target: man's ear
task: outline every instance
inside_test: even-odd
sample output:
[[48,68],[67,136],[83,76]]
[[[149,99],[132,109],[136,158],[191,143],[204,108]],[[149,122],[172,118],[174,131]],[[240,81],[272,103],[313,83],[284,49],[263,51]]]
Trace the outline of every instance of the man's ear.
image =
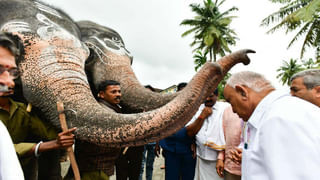
[[101,90],[98,94],[98,97],[102,99],[104,98],[104,94]]
[[320,98],[320,86],[317,86],[315,87],[314,88],[316,94],[314,95],[318,98]]
[[235,88],[236,92],[240,94],[242,98],[243,99],[247,99],[248,97],[248,92],[246,88],[244,86],[240,85],[236,85]]

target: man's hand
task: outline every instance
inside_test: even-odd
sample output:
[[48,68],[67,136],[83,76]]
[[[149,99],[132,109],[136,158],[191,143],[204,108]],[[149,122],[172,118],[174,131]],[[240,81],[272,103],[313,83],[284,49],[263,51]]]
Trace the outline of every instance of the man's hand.
[[158,141],[155,146],[154,152],[157,157],[159,157],[160,153],[160,147]]
[[75,137],[73,133],[77,128],[73,127],[75,128],[68,129],[67,131],[59,133],[57,138],[58,139],[45,142],[42,143],[42,142],[37,145],[34,145],[34,146],[28,154],[35,154],[36,146],[38,146],[38,148],[36,154],[38,154],[42,152],[50,151],[50,150],[66,148],[72,146],[74,143],[74,139]]
[[202,126],[205,119],[212,114],[212,107],[205,107],[202,111],[200,115],[198,117],[194,122],[187,126],[186,127],[187,135],[192,138],[198,133]]
[[223,160],[219,159],[218,158],[216,165],[216,169],[217,173],[220,177],[224,177],[223,170],[224,172],[224,164]]
[[238,148],[236,148],[230,151],[230,156],[229,158],[234,162],[239,165],[241,164],[242,158],[242,149]]
[[212,114],[212,107],[208,107],[206,106],[202,111],[199,117],[205,119]]
[[67,131],[59,133],[56,141],[57,144],[59,149],[62,148],[66,148],[72,146],[74,143],[74,136],[73,132],[77,129],[75,127],[73,128],[67,130]]

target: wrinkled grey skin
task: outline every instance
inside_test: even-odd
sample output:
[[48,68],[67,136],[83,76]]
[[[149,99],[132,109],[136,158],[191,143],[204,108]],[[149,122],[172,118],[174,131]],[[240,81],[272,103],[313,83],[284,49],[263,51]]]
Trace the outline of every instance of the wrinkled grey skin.
[[[140,145],[161,139],[175,132],[190,120],[208,94],[214,90],[227,71],[238,62],[249,63],[249,59],[246,54],[251,50],[239,51],[223,58],[217,63],[207,63],[193,78],[185,89],[176,95],[162,95],[146,91],[136,79],[131,69],[131,60],[126,50],[117,51],[107,48],[100,37],[96,38],[89,34],[83,37],[85,44],[80,41],[80,32],[75,23],[65,14],[47,6],[36,2],[24,0],[14,0],[6,1],[0,0],[0,29],[18,35],[25,47],[24,59],[18,65],[21,71],[21,78],[25,99],[41,110],[42,115],[48,119],[54,126],[59,127],[58,113],[56,109],[56,101],[62,101],[66,109],[71,109],[77,113],[77,119],[73,113],[67,113],[67,118],[69,125],[78,127],[76,134],[78,139],[104,146],[114,147]],[[92,94],[85,71],[85,63],[87,59],[87,71],[94,85],[104,79],[112,79],[120,81],[122,85],[123,99],[122,104],[133,112],[144,110],[144,113],[118,114],[107,108],[99,105]],[[80,22],[82,34],[85,35],[86,24]],[[116,32],[107,32],[106,36],[113,33],[117,36]],[[104,31],[99,30],[93,33],[105,33]],[[90,54],[89,48],[93,49]],[[152,101],[148,101],[151,97]]]

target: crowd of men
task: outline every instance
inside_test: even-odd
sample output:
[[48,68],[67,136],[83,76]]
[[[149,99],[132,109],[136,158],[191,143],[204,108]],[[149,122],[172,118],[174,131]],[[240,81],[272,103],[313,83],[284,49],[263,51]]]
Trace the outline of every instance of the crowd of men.
[[[165,159],[165,180],[217,180],[221,179],[232,180],[276,180],[280,179],[301,180],[317,180],[320,176],[320,69],[301,71],[292,77],[290,91],[276,90],[268,80],[261,74],[249,71],[235,73],[228,80],[223,92],[226,102],[218,101],[218,90],[209,95],[188,124],[174,134],[156,143],[149,144],[158,156],[160,143]],[[74,145],[76,127],[63,132],[39,119],[36,113],[31,110],[23,103],[14,100],[10,97],[14,93],[15,81],[19,76],[16,60],[20,55],[19,43],[9,34],[0,32],[0,159],[0,179],[62,179],[59,166],[59,158],[41,161],[42,157],[50,156],[58,150],[62,150]],[[116,171],[116,180],[135,180],[142,179],[142,163],[143,147],[105,148],[76,139],[75,151],[82,180],[107,180]],[[100,105],[108,107],[117,113],[121,113],[120,101],[121,97],[121,89],[119,81],[108,80],[100,83],[97,97]],[[147,165],[147,180],[152,180],[153,158]],[[57,168],[52,168],[43,172],[40,167],[49,167],[44,164],[57,164]],[[73,179],[73,174],[70,169],[65,179]],[[182,83],[178,85],[179,92],[188,84]]]

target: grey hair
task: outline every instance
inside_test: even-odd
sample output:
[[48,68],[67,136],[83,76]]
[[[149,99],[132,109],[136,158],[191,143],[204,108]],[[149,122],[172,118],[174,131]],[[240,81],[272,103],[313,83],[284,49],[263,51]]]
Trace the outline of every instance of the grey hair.
[[320,86],[320,69],[308,69],[310,70],[305,70],[297,73],[295,74],[291,77],[290,81],[291,83],[294,79],[302,77],[303,78],[303,82],[306,87],[308,90],[312,89],[317,86]]
[[232,87],[233,88],[235,88],[236,85],[243,85],[248,87],[257,92],[259,92],[266,89],[274,88],[270,81],[266,79],[263,75],[255,72],[249,71],[244,71],[233,74],[230,78],[229,78],[226,84]]

